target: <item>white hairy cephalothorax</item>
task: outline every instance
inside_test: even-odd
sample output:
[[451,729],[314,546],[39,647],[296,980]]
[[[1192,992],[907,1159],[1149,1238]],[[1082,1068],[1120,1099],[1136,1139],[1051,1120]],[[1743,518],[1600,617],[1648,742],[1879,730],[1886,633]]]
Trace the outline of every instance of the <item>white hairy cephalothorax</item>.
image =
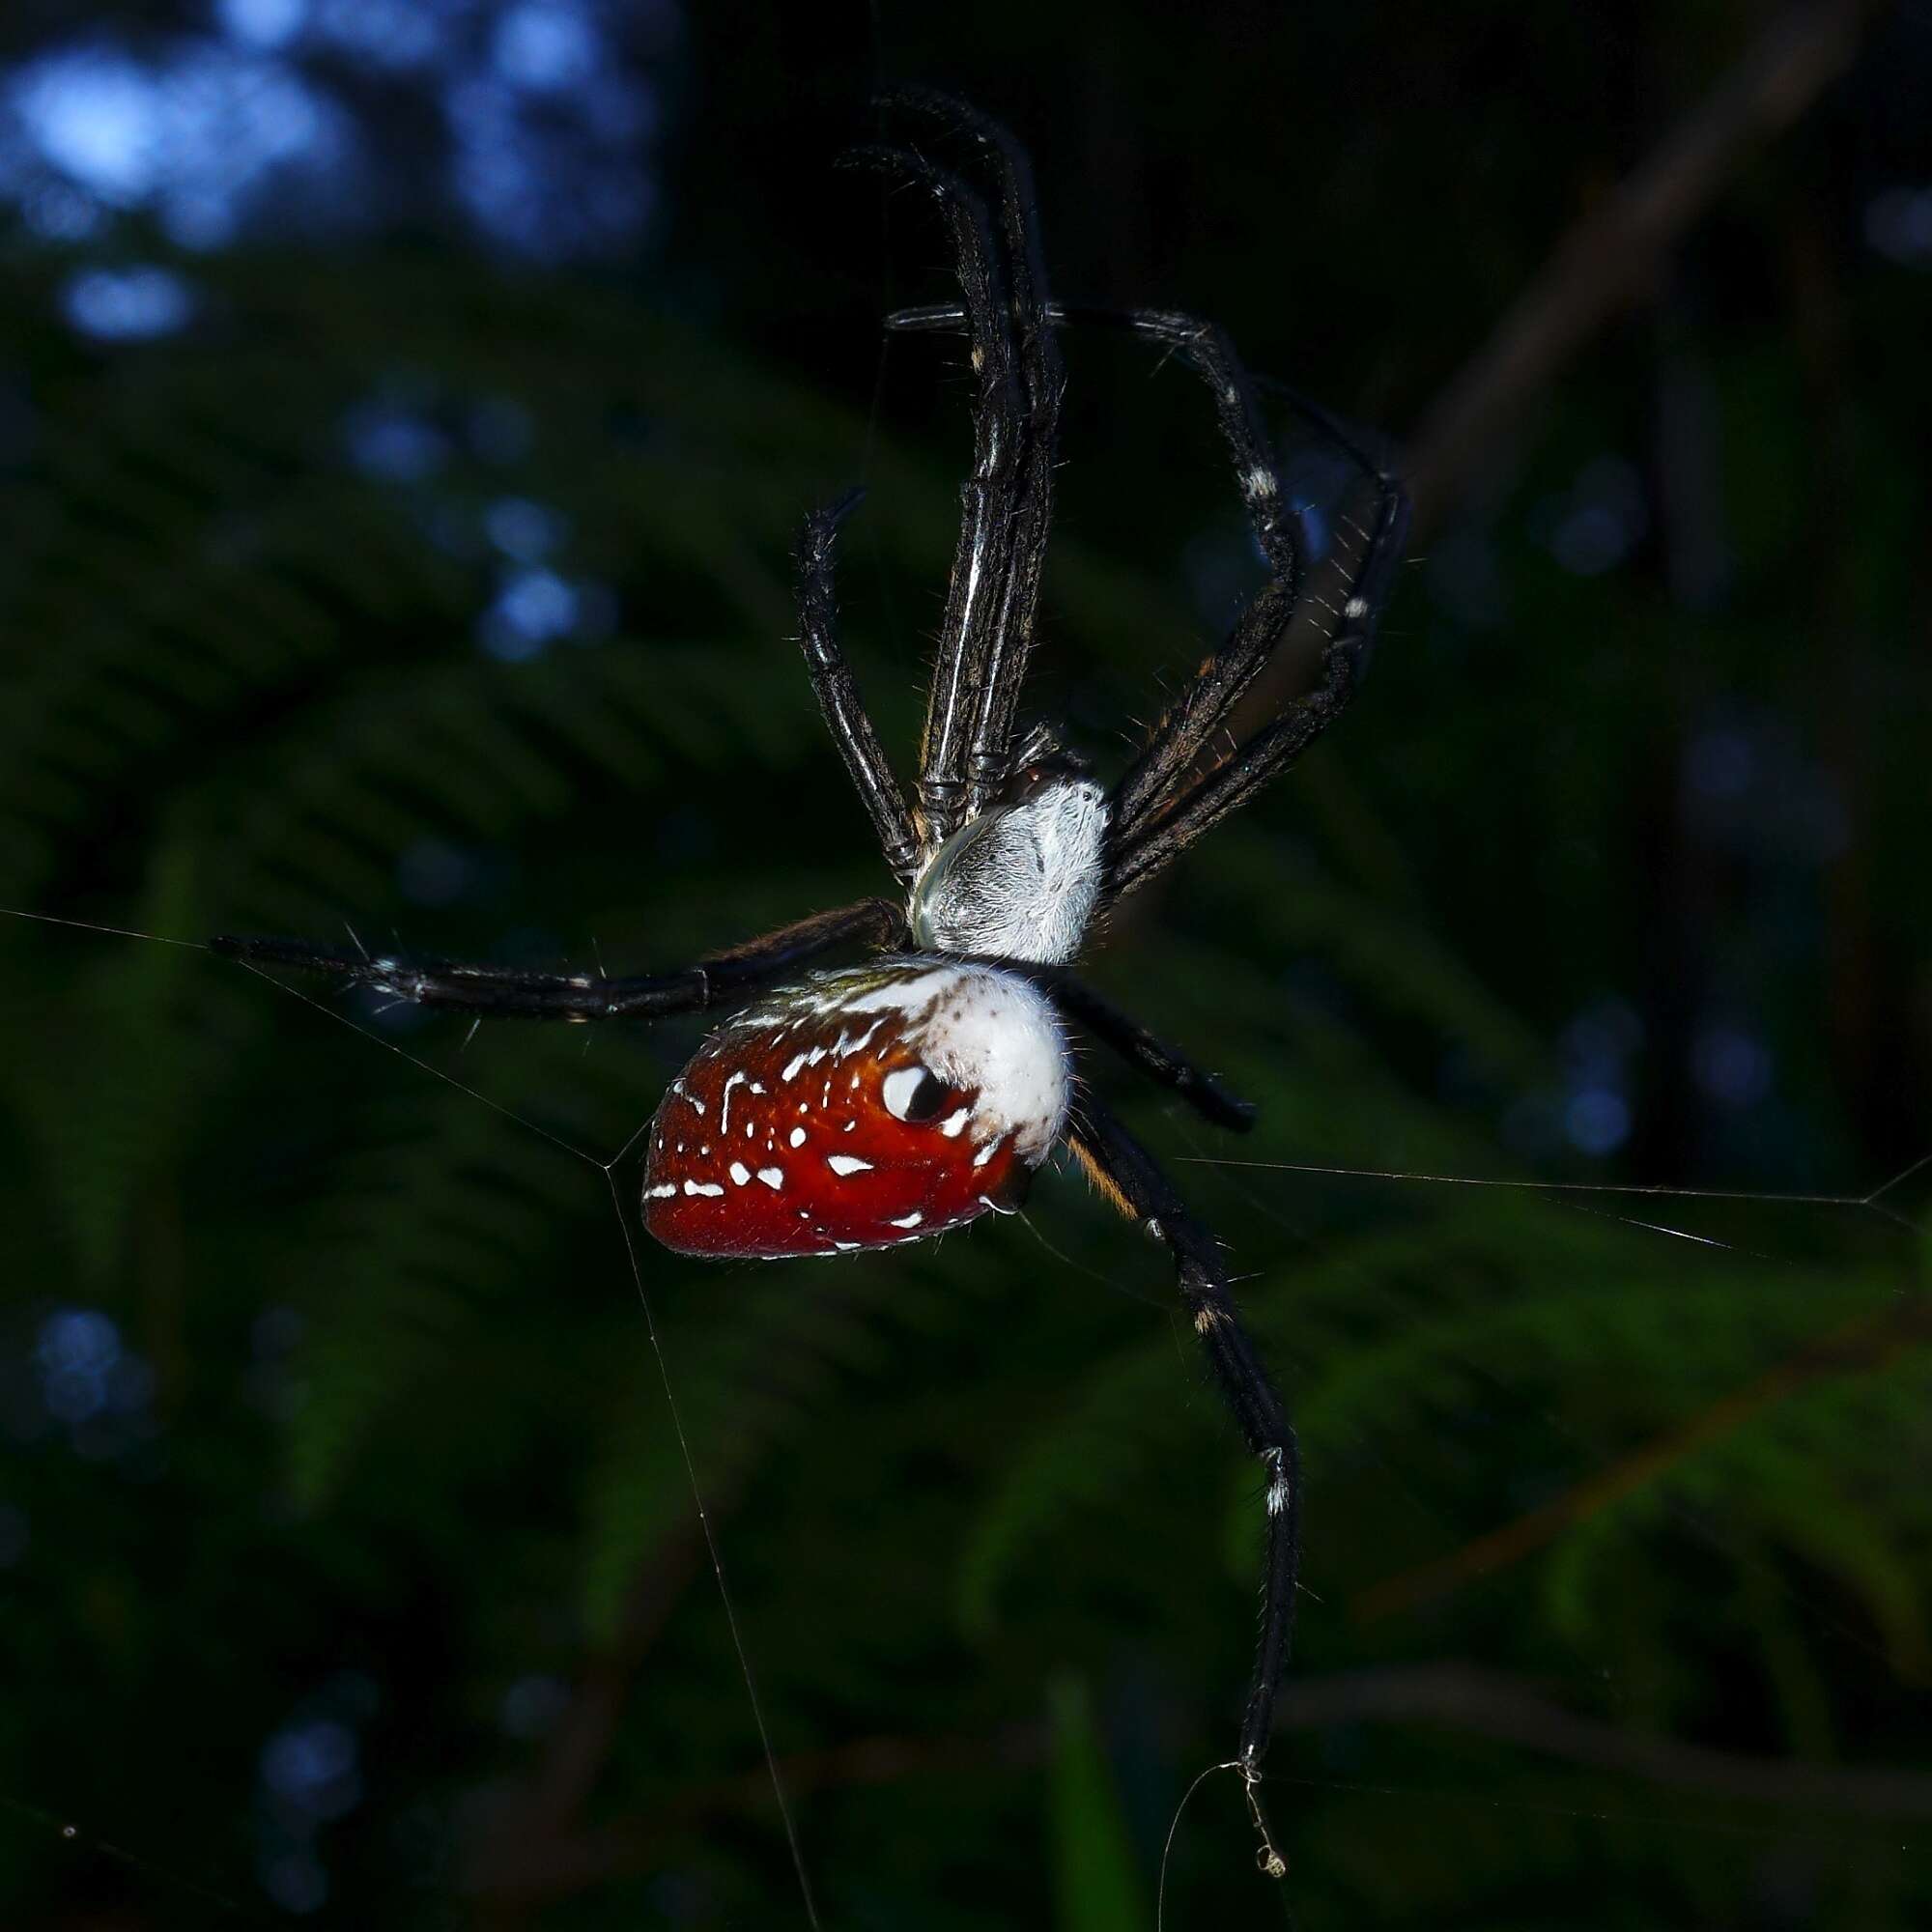
[[1021,804],[992,809],[972,820],[939,847],[913,885],[908,915],[916,944],[938,951],[1003,957],[1041,964],[1065,964],[1078,953],[1102,890],[1108,810],[1102,787],[1081,778],[1051,783]]

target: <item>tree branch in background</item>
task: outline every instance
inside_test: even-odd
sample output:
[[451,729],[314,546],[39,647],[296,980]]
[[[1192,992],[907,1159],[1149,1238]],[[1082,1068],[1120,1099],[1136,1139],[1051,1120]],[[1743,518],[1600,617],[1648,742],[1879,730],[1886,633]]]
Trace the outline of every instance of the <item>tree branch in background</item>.
[[1698,1449],[1735,1432],[1756,1414],[1789,1399],[1822,1379],[1880,1372],[1906,1350],[1923,1347],[1932,1336],[1932,1313],[1920,1302],[1909,1300],[1876,1320],[1862,1317],[1833,1334],[1810,1343],[1762,1376],[1547,1502],[1479,1537],[1445,1557],[1388,1577],[1363,1594],[1353,1608],[1358,1621],[1368,1621],[1403,1611],[1461,1588],[1528,1556],[1577,1523],[1658,1480]]
[[1709,208],[1751,151],[1800,119],[1852,61],[1876,0],[1816,0],[1782,13],[1641,165],[1572,230],[1484,345],[1427,412],[1411,442],[1406,469],[1421,526],[1441,515],[1470,472],[1577,351],[1615,316],[1651,293],[1662,256]]
[[[1569,232],[1483,345],[1426,412],[1400,466],[1413,498],[1418,534],[1438,526],[1457,497],[1534,400],[1591,337],[1652,292],[1667,251],[1706,213],[1751,152],[1800,119],[1851,63],[1867,25],[1886,0],[1813,0],[1782,12],[1645,160]],[[1264,667],[1233,716],[1232,739],[1241,743],[1305,686],[1323,640],[1310,631]]]
[[[1932,1819],[1932,1776],[1911,1771],[1846,1767],[1724,1751],[1628,1729],[1571,1712],[1541,1694],[1527,1681],[1455,1661],[1343,1673],[1296,1682],[1285,1690],[1277,1719],[1278,1730],[1317,1730],[1362,1723],[1418,1725],[1481,1736],[1544,1756],[1720,1801],[1883,1819]],[[719,1817],[753,1815],[770,1808],[771,1776],[763,1768],[684,1792],[657,1810],[562,1838],[507,1847],[493,1873],[495,1905],[528,1908],[627,1876],[658,1870],[673,1838]],[[1045,1760],[1053,1744],[1046,1724],[1015,1722],[985,1734],[936,1738],[873,1737],[780,1760],[779,1776],[793,1797],[927,1776],[1030,1770]]]

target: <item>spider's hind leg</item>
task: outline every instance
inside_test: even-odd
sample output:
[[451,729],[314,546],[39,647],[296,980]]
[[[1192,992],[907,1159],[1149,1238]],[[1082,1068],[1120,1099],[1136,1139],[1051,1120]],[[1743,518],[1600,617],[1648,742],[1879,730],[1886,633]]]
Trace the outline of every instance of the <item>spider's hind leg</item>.
[[1242,1133],[1252,1128],[1258,1112],[1255,1104],[1234,1094],[1214,1076],[1148,1030],[1102,994],[1071,974],[1062,974],[1052,982],[1060,1006],[1142,1074],[1175,1094],[1212,1124]]
[[1293,1625],[1299,1548],[1300,1481],[1296,1439],[1283,1404],[1239,1317],[1218,1244],[1205,1227],[1191,1215],[1159,1166],[1084,1085],[1075,1092],[1068,1141],[1107,1198],[1166,1246],[1176,1265],[1179,1290],[1227,1404],[1267,1480],[1264,1495],[1264,1546],[1261,1630],[1254,1672],[1235,1755],[1260,1839],[1261,1867],[1271,1876],[1283,1876],[1287,1864],[1273,1843],[1258,1792]]

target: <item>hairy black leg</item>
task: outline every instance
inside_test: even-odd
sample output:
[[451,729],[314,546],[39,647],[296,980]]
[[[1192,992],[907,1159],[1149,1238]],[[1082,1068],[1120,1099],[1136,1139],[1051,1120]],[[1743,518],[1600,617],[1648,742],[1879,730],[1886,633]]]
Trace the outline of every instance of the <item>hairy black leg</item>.
[[[1300,560],[1298,540],[1281,493],[1274,443],[1255,398],[1258,388],[1277,394],[1369,473],[1377,468],[1346,434],[1333,417],[1286,385],[1249,374],[1227,332],[1221,326],[1180,312],[1161,310],[1116,310],[1094,305],[1046,302],[1042,312],[1051,327],[1095,326],[1125,330],[1162,344],[1208,385],[1220,430],[1234,468],[1237,487],[1259,545],[1275,575],[1292,576]],[[895,332],[955,332],[967,327],[967,312],[955,302],[905,307],[887,316],[884,327]]]
[[[1162,343],[1207,384],[1255,538],[1269,566],[1269,582],[1241,613],[1229,637],[1165,710],[1109,802],[1118,838],[1155,814],[1199,761],[1216,732],[1274,649],[1301,596],[1304,563],[1293,518],[1285,503],[1272,444],[1250,378],[1223,328],[1169,310],[1122,312],[1050,303],[1044,312],[1050,324],[1094,323],[1124,327]],[[900,310],[887,319],[887,327],[907,331],[952,330],[965,326],[965,312],[956,305],[943,304]]]
[[1110,801],[1117,841],[1160,811],[1188,777],[1277,645],[1302,596],[1305,563],[1293,513],[1284,498],[1273,440],[1262,415],[1249,375],[1222,327],[1176,312],[1146,310],[1117,316],[1106,310],[1080,308],[1066,310],[1066,320],[1119,326],[1162,344],[1207,384],[1232,463],[1237,490],[1269,570],[1269,583],[1244,610],[1226,640],[1166,708]]
[[[1110,800],[1116,854],[1107,888],[1115,897],[1175,856],[1300,753],[1345,707],[1372,641],[1408,519],[1408,501],[1397,479],[1325,411],[1287,385],[1249,379],[1224,329],[1187,314],[1161,310],[1122,311],[1052,303],[1045,310],[1052,324],[1089,323],[1121,327],[1167,346],[1208,384],[1251,523],[1270,568],[1270,578],[1238,616],[1224,646],[1210,656],[1164,712]],[[1228,765],[1194,785],[1197,763],[1281,639],[1301,600],[1303,566],[1282,496],[1271,441],[1254,399],[1257,385],[1272,393],[1356,466],[1377,491],[1378,506],[1373,530],[1350,526],[1360,548],[1325,656],[1323,687],[1241,747]],[[936,304],[898,311],[887,319],[887,327],[912,331],[957,329],[967,319],[957,304]]]
[[970,749],[984,696],[987,652],[1005,601],[1012,528],[1024,489],[1026,411],[998,246],[984,203],[961,179],[906,147],[860,147],[844,157],[844,165],[870,167],[921,185],[934,196],[952,233],[978,388],[974,416],[975,454],[972,471],[961,491],[962,515],[929,693],[918,787],[922,836],[928,852],[962,823]]
[[875,898],[802,920],[685,968],[662,974],[620,977],[543,974],[488,965],[407,959],[297,940],[221,936],[212,941],[213,951],[256,966],[277,965],[331,974],[408,1003],[467,1011],[482,1016],[586,1021],[616,1018],[646,1018],[698,1010],[729,1002],[842,945],[864,943],[884,949],[905,943],[903,912],[890,901]]
[[917,835],[897,781],[860,696],[838,638],[835,583],[837,527],[864,494],[856,489],[835,504],[810,514],[805,524],[797,551],[801,641],[812,684],[829,729],[876,828],[887,863],[900,882],[910,882],[918,870],[921,858]]
[[1177,1094],[1211,1123],[1243,1133],[1251,1128],[1258,1113],[1255,1104],[1233,1094],[1217,1078],[1158,1038],[1088,983],[1068,974],[1058,976],[1049,982],[1061,1008],[1094,1035],[1155,1083]]
[[1288,767],[1340,717],[1351,697],[1370,651],[1408,526],[1409,500],[1397,484],[1386,482],[1373,529],[1356,532],[1359,549],[1345,577],[1341,607],[1333,614],[1337,627],[1323,651],[1322,683],[1307,696],[1291,700],[1271,723],[1262,727],[1156,819],[1117,833],[1106,887],[1110,898],[1118,898],[1185,851],[1217,821],[1248,801],[1256,791]]
[[1287,1868],[1272,1841],[1257,1792],[1293,1631],[1299,1546],[1300,1480],[1295,1437],[1280,1397],[1240,1321],[1217,1242],[1186,1208],[1156,1163],[1084,1085],[1076,1091],[1069,1131],[1069,1144],[1108,1197],[1167,1247],[1177,1268],[1179,1289],[1228,1406],[1264,1471],[1264,1566],[1260,1637],[1254,1673],[1235,1758],[1246,1782],[1249,1806],[1261,1838],[1261,1863],[1273,1877]]
[[[1334,627],[1323,654],[1323,684],[1307,697],[1293,702],[1198,783],[1189,783],[1200,753],[1261,668],[1282,627],[1252,621],[1285,575],[1274,552],[1268,551],[1274,580],[1238,619],[1228,647],[1211,659],[1160,723],[1114,799],[1115,854],[1108,884],[1114,896],[1147,878],[1289,765],[1340,716],[1351,696],[1371,647],[1410,517],[1406,494],[1385,466],[1373,459],[1332,415],[1284,384],[1264,384],[1353,464],[1377,492],[1374,528],[1343,524],[1355,542],[1339,610],[1324,604]],[[1262,535],[1257,497],[1278,508],[1281,489],[1271,468],[1248,464],[1255,435],[1268,447],[1247,381],[1223,330],[1197,318],[1171,311],[1068,310],[1071,318],[1118,327],[1172,347],[1209,383],[1258,534]]]
[[967,749],[966,819],[975,815],[1001,794],[1011,773],[1013,724],[1033,645],[1040,583],[1049,534],[1059,416],[1065,380],[1048,304],[1037,195],[1026,152],[1004,126],[965,102],[930,90],[900,87],[881,98],[886,108],[926,120],[947,136],[971,147],[991,171],[1005,249],[1006,287],[1016,333],[1018,372],[1026,405],[1026,443],[1004,592],[983,644],[980,693]]

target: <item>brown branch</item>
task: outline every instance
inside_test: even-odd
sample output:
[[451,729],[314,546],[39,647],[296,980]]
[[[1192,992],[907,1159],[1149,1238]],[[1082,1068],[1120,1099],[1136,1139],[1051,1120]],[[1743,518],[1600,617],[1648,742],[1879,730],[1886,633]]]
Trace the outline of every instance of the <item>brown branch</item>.
[[535,1821],[558,1829],[587,1801],[612,1747],[632,1682],[701,1563],[701,1532],[695,1526],[665,1538],[641,1559],[633,1574],[615,1639],[607,1651],[591,1656],[575,1697],[551,1735],[529,1798]]
[[1757,1413],[1785,1401],[1820,1379],[1882,1370],[1900,1353],[1932,1338],[1932,1311],[1915,1300],[1873,1320],[1864,1317],[1829,1336],[1812,1342],[1752,1381],[1552,1499],[1479,1537],[1445,1557],[1390,1577],[1364,1593],[1354,1607],[1357,1620],[1369,1621],[1417,1606],[1520,1561],[1568,1529],[1655,1481],[1702,1446],[1732,1433]]
[[492,1922],[503,1932],[518,1922],[526,1889],[504,1880],[519,1871],[531,1847],[560,1847],[572,1841],[578,1814],[590,1797],[613,1747],[635,1678],[699,1566],[702,1552],[701,1531],[696,1524],[654,1545],[632,1572],[616,1632],[609,1646],[590,1655],[569,1702],[551,1733],[533,1776],[489,1794],[476,1812],[463,1849],[463,1885],[497,1907]]
[[[629,1575],[619,1620],[608,1643],[588,1654],[568,1702],[530,1775],[480,1795],[462,1852],[464,1888],[491,1901],[493,1932],[511,1932],[520,1923],[526,1890],[513,1881],[535,1848],[557,1848],[579,1843],[579,1817],[589,1804],[614,1747],[637,1679],[691,1583],[703,1570],[707,1540],[702,1520],[694,1516],[644,1549]],[[739,1467],[706,1482],[710,1518],[722,1520],[739,1505],[749,1475],[749,1467]],[[828,1283],[818,1293],[833,1307],[864,1293],[854,1277],[849,1288]]]
[[1613,192],[1572,230],[1483,346],[1430,409],[1411,442],[1406,470],[1421,525],[1444,511],[1470,471],[1578,349],[1615,316],[1652,292],[1664,254],[1706,211],[1750,152],[1799,119],[1851,62],[1875,0],[1810,0],[1778,15],[1715,87]]
[[[1797,121],[1850,64],[1868,21],[1885,0],[1806,0],[1776,16],[1726,73],[1637,167],[1568,232],[1481,347],[1427,410],[1399,466],[1414,501],[1416,532],[1425,532],[1438,523],[1499,441],[1588,340],[1656,289],[1666,253],[1716,200],[1743,161],[1763,143]],[[1230,743],[1243,742],[1305,689],[1325,647],[1327,633],[1317,623],[1297,623],[1247,692],[1231,720]]]
[[[1423,1724],[1486,1737],[1548,1757],[1723,1800],[1881,1818],[1932,1818],[1932,1776],[1907,1771],[1841,1767],[1737,1753],[1636,1732],[1570,1712],[1513,1676],[1451,1662],[1344,1673],[1294,1683],[1283,1693],[1277,1730],[1317,1730],[1355,1723]],[[657,1810],[575,1835],[507,1847],[492,1875],[492,1904],[529,1906],[657,1867],[668,1839],[711,1820],[758,1814],[771,1805],[771,1774],[760,1769],[688,1790]],[[789,1796],[994,1770],[1027,1770],[1044,1761],[1053,1744],[1045,1724],[1015,1723],[987,1734],[930,1739],[876,1737],[782,1759],[778,1773]]]
[[1539,1695],[1523,1681],[1470,1665],[1447,1662],[1347,1673],[1297,1683],[1285,1700],[1284,1724],[1302,1729],[1364,1721],[1435,1724],[1513,1744],[1539,1754],[1637,1777],[1647,1782],[1753,1804],[1881,1817],[1932,1818],[1932,1776],[1917,1772],[1836,1766],[1732,1752],[1627,1729],[1575,1714]]

